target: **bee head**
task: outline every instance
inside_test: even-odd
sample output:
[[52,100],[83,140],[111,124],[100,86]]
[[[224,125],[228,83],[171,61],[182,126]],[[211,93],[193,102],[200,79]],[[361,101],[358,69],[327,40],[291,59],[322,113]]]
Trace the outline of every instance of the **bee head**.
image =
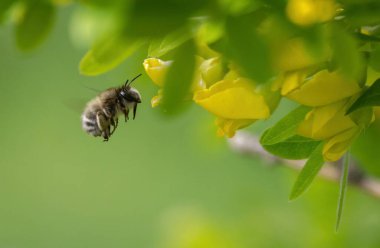
[[122,88],[120,92],[120,97],[127,102],[141,103],[141,96],[140,94],[135,88],[131,87],[129,85],[127,86]]
[[127,80],[125,84],[122,87],[120,93],[120,97],[127,102],[141,103],[141,96],[139,92],[134,88],[130,86],[132,82],[136,80],[137,78],[141,76],[141,74],[139,74],[129,82],[129,80]]

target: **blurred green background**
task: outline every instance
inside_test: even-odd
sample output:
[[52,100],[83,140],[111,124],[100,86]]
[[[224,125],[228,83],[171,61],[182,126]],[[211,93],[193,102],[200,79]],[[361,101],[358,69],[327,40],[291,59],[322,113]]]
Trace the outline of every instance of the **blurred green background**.
[[42,46],[29,53],[21,53],[15,48],[12,28],[8,24],[0,29],[0,111],[1,115],[0,198],[0,248],[103,247],[171,247],[175,248],[274,247],[380,247],[380,201],[364,194],[354,188],[349,188],[341,227],[337,235],[334,231],[338,184],[317,179],[304,196],[294,202],[288,202],[288,195],[297,173],[280,166],[268,167],[258,160],[235,154],[228,148],[225,140],[214,137],[213,117],[194,105],[181,116],[172,119],[164,118],[150,107],[150,99],[157,90],[145,75],[135,85],[143,95],[143,102],[139,107],[136,120],[121,124],[108,144],[87,135],[81,130],[80,115],[84,103],[97,94],[83,85],[99,89],[115,86],[143,71],[141,63],[146,54],[137,54],[113,71],[94,78],[81,76],[78,72],[78,63],[86,50],[74,46],[69,35],[69,21],[73,8],[60,8],[53,32]]

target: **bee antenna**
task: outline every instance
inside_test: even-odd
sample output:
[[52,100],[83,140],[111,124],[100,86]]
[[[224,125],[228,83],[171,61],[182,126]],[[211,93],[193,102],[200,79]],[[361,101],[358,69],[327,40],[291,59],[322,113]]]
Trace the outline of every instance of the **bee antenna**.
[[126,85],[128,86],[132,85],[130,84],[142,75],[143,74],[140,74],[138,75],[129,82],[129,83],[128,85],[128,81],[127,79]]
[[88,86],[82,83],[81,83],[84,88],[88,89],[97,93],[100,93],[102,91]]

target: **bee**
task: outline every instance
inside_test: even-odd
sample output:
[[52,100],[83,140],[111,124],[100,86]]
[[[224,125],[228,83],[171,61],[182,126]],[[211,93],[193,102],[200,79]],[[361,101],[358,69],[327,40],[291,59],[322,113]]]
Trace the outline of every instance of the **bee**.
[[108,141],[110,137],[114,132],[118,125],[118,116],[123,114],[126,122],[129,120],[129,113],[132,108],[133,110],[133,119],[135,119],[138,104],[141,103],[141,96],[137,89],[130,86],[132,82],[142,75],[140,74],[130,81],[128,79],[123,86],[110,88],[102,92],[96,97],[87,103],[81,117],[83,130],[94,137],[102,136],[104,141]]

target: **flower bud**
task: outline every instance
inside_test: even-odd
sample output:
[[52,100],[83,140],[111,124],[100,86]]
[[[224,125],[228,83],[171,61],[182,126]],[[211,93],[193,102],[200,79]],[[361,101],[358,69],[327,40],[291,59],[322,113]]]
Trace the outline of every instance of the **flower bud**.
[[331,162],[339,160],[341,158],[351,145],[352,143],[359,134],[360,132],[360,128],[356,127],[347,130],[338,134],[327,140],[327,141],[323,147],[322,154],[324,158],[325,161],[329,161]]
[[203,80],[207,87],[209,87],[213,84],[223,79],[224,73],[222,62],[220,57],[216,57],[206,60],[204,60],[200,65],[199,69]]
[[169,68],[172,63],[172,61],[164,61],[160,59],[156,58],[149,58],[144,60],[143,65],[145,70],[148,75],[157,86],[163,87],[164,81]]

